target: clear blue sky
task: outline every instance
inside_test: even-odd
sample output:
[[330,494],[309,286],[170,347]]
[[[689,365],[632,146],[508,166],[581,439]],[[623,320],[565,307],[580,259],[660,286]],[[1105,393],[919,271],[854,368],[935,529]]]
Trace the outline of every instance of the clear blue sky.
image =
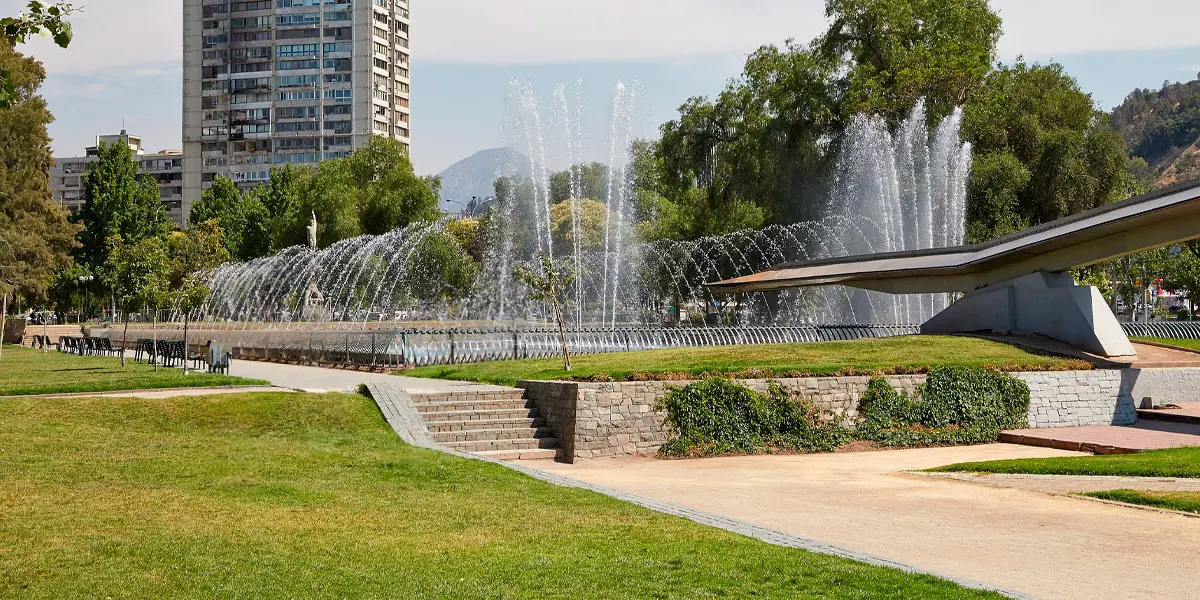
[[[413,0],[413,153],[418,172],[435,173],[478,150],[503,144],[506,83],[514,77],[532,82],[545,102],[555,83],[566,82],[571,89],[581,76],[587,88],[588,159],[606,156],[610,96],[617,81],[638,82],[643,95],[636,133],[650,136],[689,96],[713,94],[738,73],[746,54],[762,43],[780,43],[788,37],[808,41],[826,26],[820,0],[612,0],[606,3],[581,3],[558,0]],[[129,131],[142,135],[149,150],[180,147],[180,0],[92,0],[74,20],[77,43],[63,51],[39,39],[26,48],[45,61],[49,75],[43,91],[57,120],[50,128],[56,155],[78,154],[99,133],[116,132],[124,119]],[[1165,80],[1191,80],[1200,72],[1199,2],[1179,0],[1144,0],[1132,13],[1126,0],[992,0],[1006,22],[1000,48],[1001,59],[1058,60],[1105,109],[1117,104],[1135,87],[1158,87]],[[0,0],[0,14],[15,14],[24,0]]]

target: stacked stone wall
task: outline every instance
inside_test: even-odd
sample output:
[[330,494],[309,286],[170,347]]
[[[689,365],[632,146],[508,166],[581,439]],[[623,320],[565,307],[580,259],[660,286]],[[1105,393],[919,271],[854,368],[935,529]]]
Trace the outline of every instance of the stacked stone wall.
[[[520,382],[530,403],[536,406],[558,438],[568,460],[654,453],[664,443],[668,434],[664,412],[654,408],[670,386],[679,387],[691,382],[646,381],[613,383],[561,382]],[[1029,384],[1031,392],[1029,427],[1040,428],[1095,425],[1128,425],[1136,421],[1135,400],[1140,370],[1098,370],[1012,374]],[[765,391],[773,381],[798,392],[818,407],[842,418],[848,426],[857,418],[861,399],[870,381],[870,377],[820,377],[772,380],[740,380],[754,390]],[[898,375],[885,378],[898,391],[911,394],[925,379],[924,375]],[[1200,381],[1200,369],[1193,375]]]

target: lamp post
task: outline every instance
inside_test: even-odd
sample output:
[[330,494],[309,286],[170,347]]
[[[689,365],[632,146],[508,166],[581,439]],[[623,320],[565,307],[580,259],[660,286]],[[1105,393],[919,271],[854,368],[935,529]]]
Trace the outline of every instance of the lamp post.
[[88,284],[95,279],[92,275],[88,274],[89,275],[83,275],[78,278],[79,281],[84,290],[85,296],[83,306],[83,313],[81,316],[81,321],[86,318],[88,303],[88,296],[89,288]]

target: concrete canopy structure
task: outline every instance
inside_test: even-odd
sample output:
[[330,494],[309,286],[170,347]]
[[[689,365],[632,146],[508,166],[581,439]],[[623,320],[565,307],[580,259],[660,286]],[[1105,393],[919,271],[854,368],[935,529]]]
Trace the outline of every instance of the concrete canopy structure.
[[761,273],[709,284],[714,293],[751,292],[824,285],[839,285],[897,294],[969,292],[922,327],[924,333],[937,333],[1002,330],[1041,334],[1074,344],[1083,349],[1106,356],[1133,355],[1133,350],[1097,289],[1077,287],[1064,272],[1131,254],[1200,238],[1200,181],[1192,181],[1072,216],[982,244],[908,252],[857,256],[784,264]]

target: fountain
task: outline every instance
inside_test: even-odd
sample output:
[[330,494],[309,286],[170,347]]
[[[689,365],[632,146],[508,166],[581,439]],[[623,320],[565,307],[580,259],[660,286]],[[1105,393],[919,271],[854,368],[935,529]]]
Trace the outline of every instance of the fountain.
[[[639,102],[637,86],[616,85],[611,106],[608,177],[600,198],[587,198],[579,166],[583,161],[585,108],[582,82],[577,83],[572,105],[565,84],[554,87],[546,116],[531,85],[516,80],[509,85],[507,141],[530,157],[484,222],[485,242],[477,275],[470,283],[442,281],[446,256],[463,255],[450,220],[416,224],[386,234],[343,240],[322,250],[294,246],[271,257],[220,267],[211,278],[212,293],[196,318],[245,323],[301,323],[320,313],[343,329],[397,321],[548,322],[544,306],[527,300],[523,288],[512,280],[513,267],[544,253],[578,274],[563,312],[572,327],[617,329],[637,325],[661,325],[685,309],[714,323],[739,325],[854,324],[902,324],[923,322],[950,304],[948,294],[898,296],[841,288],[803,289],[726,298],[711,295],[703,283],[755,273],[778,263],[851,255],[961,245],[964,241],[966,183],[971,161],[970,145],[960,142],[961,110],[947,117],[930,134],[923,102],[892,133],[880,117],[855,117],[840,145],[829,202],[819,220],[738,232],[686,242],[637,240],[633,220],[629,154]],[[555,164],[566,166],[569,198],[556,223],[550,176]],[[587,224],[602,219],[600,240],[587,239]]]

